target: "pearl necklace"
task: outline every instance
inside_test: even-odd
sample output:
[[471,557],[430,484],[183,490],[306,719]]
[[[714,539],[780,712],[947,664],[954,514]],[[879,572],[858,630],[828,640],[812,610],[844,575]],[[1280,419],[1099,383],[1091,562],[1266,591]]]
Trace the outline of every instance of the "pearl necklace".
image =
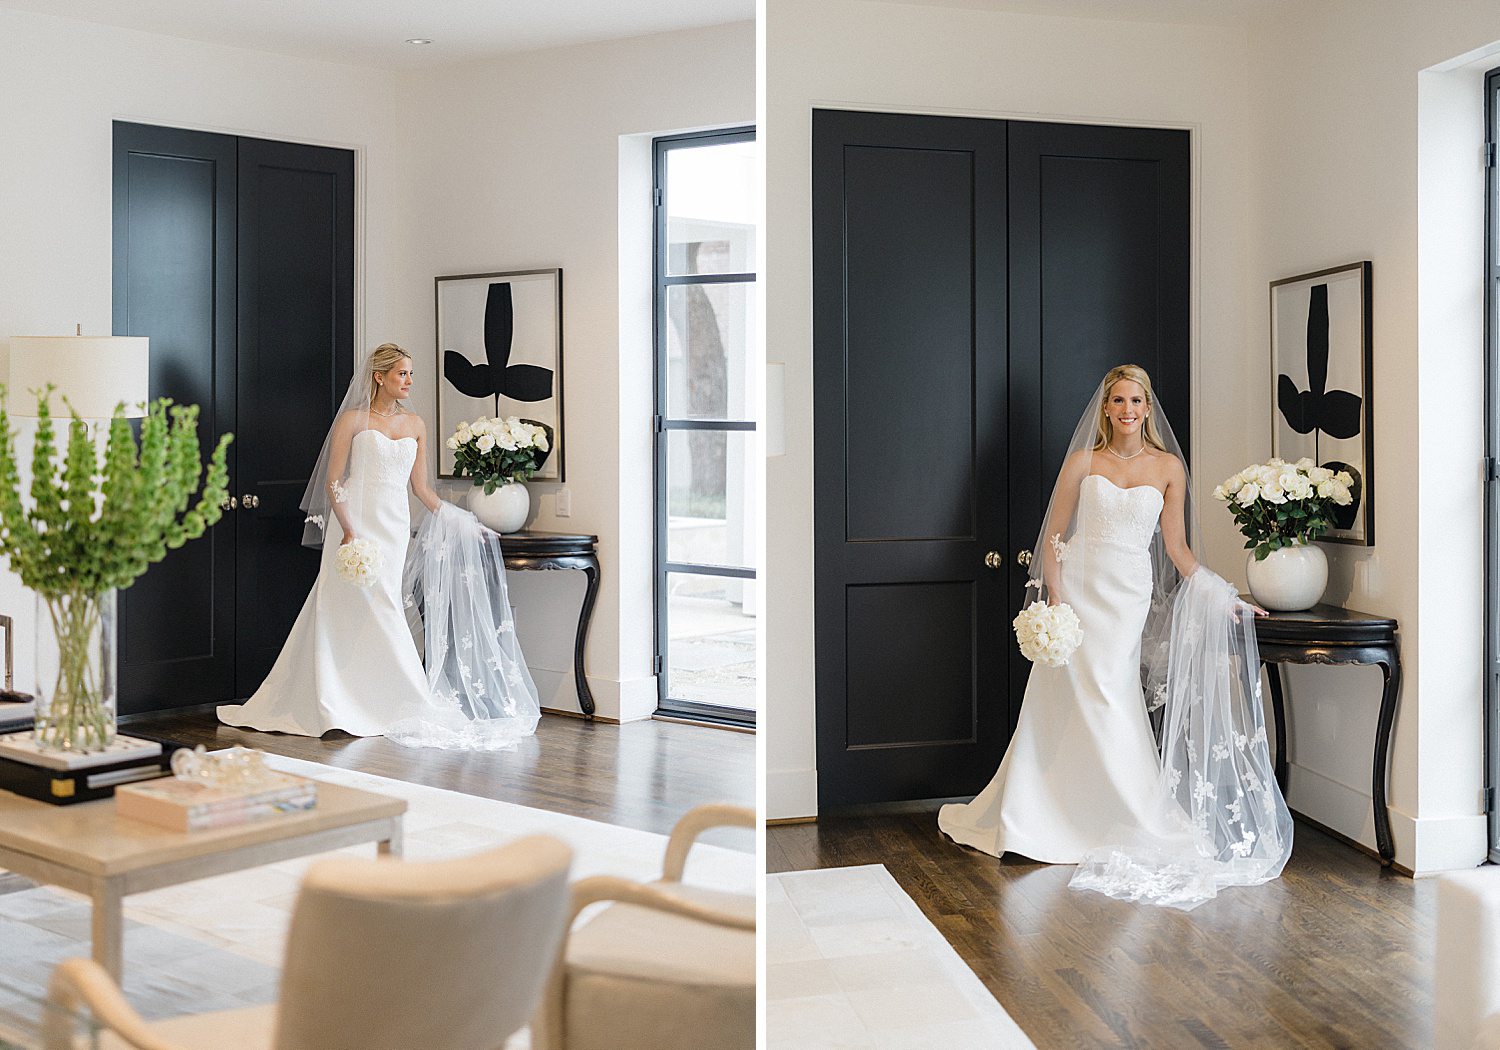
[[383,412],[375,408],[373,401],[369,409],[372,413],[385,418],[389,418],[395,415],[399,412],[399,404],[393,404],[391,410],[387,412]]
[[1105,449],[1120,460],[1125,461],[1135,458],[1143,453],[1146,449],[1146,445],[1143,443],[1142,447],[1135,452],[1128,455],[1123,455],[1116,451],[1112,445],[1107,445]]

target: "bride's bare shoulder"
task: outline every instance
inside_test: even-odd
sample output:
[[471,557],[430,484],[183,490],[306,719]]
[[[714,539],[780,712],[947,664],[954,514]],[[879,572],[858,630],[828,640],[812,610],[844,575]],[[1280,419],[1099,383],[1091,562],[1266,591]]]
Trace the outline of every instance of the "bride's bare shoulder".
[[424,419],[418,414],[414,412],[403,412],[399,418],[399,425],[402,436],[408,436],[420,438],[426,435],[427,429]]
[[1160,477],[1169,482],[1178,481],[1186,477],[1186,469],[1178,456],[1171,452],[1147,446],[1148,451],[1153,461],[1153,465]]

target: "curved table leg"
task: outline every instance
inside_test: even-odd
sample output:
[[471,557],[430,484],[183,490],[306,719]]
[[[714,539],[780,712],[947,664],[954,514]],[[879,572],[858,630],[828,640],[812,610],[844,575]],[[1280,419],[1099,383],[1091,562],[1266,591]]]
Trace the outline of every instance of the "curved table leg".
[[580,707],[585,717],[592,720],[596,706],[586,679],[584,664],[585,645],[592,614],[600,585],[600,568],[597,556],[589,554],[586,564],[580,567],[587,577],[586,590],[580,613],[575,641],[574,666],[576,688]]
[[1267,674],[1271,695],[1275,732],[1276,749],[1274,771],[1275,776],[1284,798],[1287,790],[1289,773],[1286,742],[1284,698],[1279,665],[1268,661],[1263,661]]
[[1383,864],[1392,864],[1394,851],[1386,793],[1389,744],[1401,679],[1399,655],[1393,648],[1386,659],[1379,663],[1383,675],[1384,683],[1375,739],[1373,771],[1372,799],[1377,849]]

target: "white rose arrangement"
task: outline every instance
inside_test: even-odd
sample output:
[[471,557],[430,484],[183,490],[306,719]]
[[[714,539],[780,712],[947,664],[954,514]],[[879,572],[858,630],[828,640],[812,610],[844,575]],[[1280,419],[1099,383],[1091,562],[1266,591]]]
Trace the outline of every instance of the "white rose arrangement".
[[455,455],[455,476],[472,476],[475,486],[482,485],[487,495],[503,484],[529,479],[544,463],[551,448],[551,429],[544,424],[513,417],[495,417],[460,423],[445,444]]
[[1066,602],[1051,606],[1042,601],[1034,601],[1019,613],[1013,623],[1021,653],[1030,661],[1054,668],[1066,665],[1081,643],[1083,636],[1081,624],[1074,610]]
[[383,563],[383,556],[379,547],[369,540],[361,538],[357,538],[340,546],[336,553],[336,569],[341,578],[358,586],[365,587],[373,586]]
[[1266,463],[1253,465],[1228,478],[1214,490],[1213,496],[1228,503],[1237,525],[1247,539],[1245,549],[1253,549],[1256,560],[1263,560],[1271,551],[1315,540],[1333,525],[1333,507],[1352,504],[1354,479],[1349,472],[1316,465],[1307,457],[1292,463],[1274,457]]

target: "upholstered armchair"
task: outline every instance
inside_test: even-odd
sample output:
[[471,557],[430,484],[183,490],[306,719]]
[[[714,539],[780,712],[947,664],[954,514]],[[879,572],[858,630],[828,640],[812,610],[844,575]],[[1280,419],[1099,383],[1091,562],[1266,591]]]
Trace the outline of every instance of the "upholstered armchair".
[[312,866],[304,877],[293,914],[277,1003],[269,1006],[186,1016],[156,1023],[141,1019],[106,972],[92,960],[70,959],[59,965],[51,980],[51,998],[72,1010],[89,1010],[106,1029],[105,1047],[139,1050],[497,1050],[527,1022],[554,967],[568,919],[570,849],[555,839],[537,836],[465,858],[434,862],[331,857]]
[[681,879],[692,844],[703,831],[716,826],[755,827],[754,810],[726,805],[707,805],[693,809],[680,820],[669,838],[661,880],[644,884],[606,875],[579,880],[572,889],[572,919],[595,904],[609,903],[570,933],[532,1029],[533,1050],[747,1050],[755,1046],[756,972],[754,896],[728,893],[684,884]]

